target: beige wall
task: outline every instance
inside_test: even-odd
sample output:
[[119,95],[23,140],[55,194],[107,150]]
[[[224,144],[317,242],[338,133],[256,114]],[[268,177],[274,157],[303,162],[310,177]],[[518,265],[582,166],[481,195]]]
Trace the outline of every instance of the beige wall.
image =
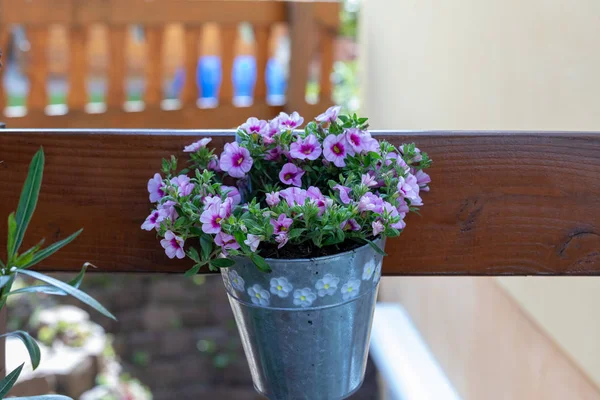
[[[600,130],[600,0],[454,0],[450,1],[412,0],[363,0],[360,31],[364,114],[368,115],[373,129],[504,129],[527,130]],[[511,278],[480,280],[466,278],[462,280],[410,279],[410,285],[387,279],[384,283],[384,298],[404,301],[438,356],[443,357],[447,371],[466,399],[561,398],[600,398],[597,386],[600,382],[600,278]],[[556,388],[548,393],[549,377],[569,388],[584,390],[580,396],[570,396]],[[449,320],[449,315],[461,316],[464,320]]]

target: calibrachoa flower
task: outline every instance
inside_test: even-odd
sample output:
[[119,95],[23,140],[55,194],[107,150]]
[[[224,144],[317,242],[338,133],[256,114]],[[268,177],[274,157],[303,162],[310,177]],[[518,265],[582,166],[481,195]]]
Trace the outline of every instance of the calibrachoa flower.
[[311,186],[306,192],[306,194],[312,203],[318,207],[319,211],[318,215],[321,216],[325,211],[329,207],[333,204],[333,200],[323,195],[317,187]]
[[223,255],[227,256],[228,254],[227,250],[230,249],[236,250],[240,248],[240,246],[232,235],[227,234],[222,232],[220,232],[216,235],[214,240],[215,244],[221,247]]
[[268,291],[263,289],[259,284],[255,284],[248,289],[248,293],[251,299],[252,303],[262,306],[268,306],[269,304],[270,295]]
[[344,284],[341,289],[342,297],[343,301],[348,300],[354,298],[358,295],[360,287],[361,282],[357,279],[351,279],[351,280]]
[[265,157],[265,160],[272,161],[279,159],[280,159],[283,154],[283,149],[282,151],[281,147],[278,146],[268,151],[267,152],[264,157]]
[[176,203],[172,200],[168,200],[160,204],[157,209],[159,213],[159,222],[164,220],[175,221],[179,216],[175,208]]
[[280,201],[280,196],[279,192],[272,192],[266,194],[266,202],[269,207],[272,207],[277,205]]
[[339,282],[339,278],[336,277],[330,274],[326,274],[323,278],[318,280],[315,286],[319,297],[323,297],[327,295],[333,295],[337,290]]
[[373,151],[376,152],[378,151],[379,147],[377,140],[372,138],[370,134],[357,128],[351,128],[346,130],[346,139],[352,148],[356,153],[361,153]]
[[377,236],[382,232],[383,232],[385,228],[381,220],[377,220],[372,222],[372,234],[373,236]]
[[226,194],[228,198],[231,198],[232,202],[232,206],[235,206],[241,203],[241,196],[239,191],[236,187],[223,185],[222,184],[221,189],[222,194]]
[[218,198],[210,198],[209,203],[207,207],[200,217],[200,222],[203,222],[202,229],[205,233],[217,233],[221,232],[221,224],[224,218],[228,218],[231,212],[231,200],[227,199],[224,203]]
[[184,152],[196,152],[202,148],[206,147],[212,140],[212,138],[202,138],[202,139],[189,145],[184,147]]
[[420,188],[418,184],[417,179],[414,175],[408,174],[406,178],[400,177],[398,178],[399,182],[397,187],[399,192],[402,196],[411,200],[411,205],[414,201],[415,205],[420,205],[421,201],[419,194]]
[[361,177],[361,184],[364,185],[369,188],[377,185],[377,182],[374,176],[372,175],[367,174],[363,174]]
[[178,194],[181,196],[187,196],[191,194],[193,190],[195,185],[191,182],[189,177],[185,175],[180,175],[175,177],[170,180],[170,183],[178,187]]
[[371,211],[379,214],[383,212],[384,200],[370,192],[368,192],[360,198],[358,206],[359,211]]
[[362,228],[360,226],[355,219],[351,219],[346,221],[345,221],[340,224],[340,228],[343,230],[358,231]]
[[414,174],[417,180],[417,183],[422,191],[429,191],[429,187],[428,185],[431,181],[431,179],[429,175],[422,170],[418,170]]
[[278,249],[279,249],[286,245],[289,239],[289,237],[287,233],[283,232],[283,233],[278,234],[275,236],[275,240],[278,244]]
[[329,107],[326,111],[315,118],[316,121],[324,123],[328,123],[335,122],[337,119],[341,110],[341,106],[331,106],[333,107]]
[[293,185],[299,187],[302,185],[301,179],[305,172],[300,168],[298,168],[295,164],[291,163],[286,163],[282,168],[279,174],[279,177],[282,182],[288,185]]
[[287,297],[292,290],[292,286],[285,277],[280,277],[278,278],[272,278],[270,281],[270,292],[275,295],[281,298]]
[[164,188],[164,184],[160,174],[156,173],[153,178],[148,181],[147,190],[148,188],[150,202],[154,203],[157,202],[164,197],[165,193],[163,189]]
[[253,160],[250,155],[250,152],[245,148],[241,147],[235,142],[225,144],[224,151],[220,159],[220,168],[234,178],[242,178],[249,172],[253,164]]
[[323,145],[323,154],[326,160],[332,162],[335,166],[340,167],[345,167],[346,165],[345,160],[347,156],[356,154],[346,139],[345,135],[340,134],[338,135],[330,135],[325,138]]
[[352,201],[350,194],[352,190],[351,188],[338,184],[334,186],[333,185],[333,189],[339,191],[340,198],[342,202],[342,203],[347,204],[351,203]]
[[307,191],[306,190],[293,187],[285,189],[279,192],[279,194],[287,203],[291,207],[297,204],[299,205],[303,205],[308,197]]
[[289,153],[292,158],[303,160],[307,159],[310,160],[316,160],[321,154],[321,146],[316,136],[312,134],[303,139],[300,138],[295,142],[290,145],[290,153]]
[[258,235],[248,234],[247,239],[243,242],[249,247],[252,252],[256,252],[261,240],[261,236]]
[[280,214],[277,220],[273,219],[271,219],[270,223],[274,228],[274,232],[275,234],[279,234],[284,233],[289,231],[289,228],[293,222],[293,219],[289,218],[287,218],[285,214]]
[[184,244],[184,240],[180,237],[175,235],[171,230],[165,232],[164,239],[161,240],[161,245],[165,250],[166,255],[171,259],[176,257],[179,259],[185,258],[185,254],[183,248]]
[[304,288],[302,289],[298,289],[294,291],[294,298],[293,303],[298,306],[307,307],[311,305],[317,297],[313,291],[309,288]]
[[267,132],[268,125],[267,121],[263,120],[259,120],[258,118],[252,117],[239,127],[239,129],[243,130],[247,133],[253,135],[251,134],[265,135]]
[[290,116],[282,111],[277,118],[280,130],[292,130],[297,128],[301,126],[304,120],[297,112],[293,112]]
[[150,231],[154,229],[158,229],[160,226],[161,219],[160,214],[158,210],[154,210],[146,219],[142,225],[141,228],[145,230]]

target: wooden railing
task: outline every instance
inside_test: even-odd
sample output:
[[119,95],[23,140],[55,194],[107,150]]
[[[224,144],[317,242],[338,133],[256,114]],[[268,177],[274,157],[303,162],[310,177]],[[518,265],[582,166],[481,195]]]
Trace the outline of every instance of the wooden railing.
[[[30,46],[26,74],[30,87],[25,106],[19,106],[17,110],[8,109],[0,71],[0,116],[12,128],[205,128],[236,127],[250,115],[271,119],[281,111],[298,111],[309,119],[331,104],[331,75],[333,64],[333,44],[336,36],[339,17],[339,2],[325,0],[315,1],[205,0],[0,0],[0,48],[6,48],[12,28],[16,23],[24,27]],[[202,94],[196,84],[196,72],[203,30],[208,24],[218,26],[222,75],[218,104],[215,108],[200,108],[196,101]],[[273,27],[279,24],[287,24],[291,39],[290,70],[285,104],[274,105],[267,101],[265,70],[270,53],[269,42]],[[256,81],[252,106],[235,107],[232,74],[239,25],[242,21],[252,25],[255,39],[254,52],[257,68]],[[89,107],[86,81],[90,67],[87,56],[88,35],[91,24],[102,24],[108,31],[108,51],[107,92],[103,107]],[[57,25],[65,27],[68,33],[68,93],[66,104],[59,107],[48,107],[50,102],[47,89],[48,74],[48,28]],[[185,84],[177,101],[163,102],[163,87],[164,65],[161,61],[165,48],[164,34],[166,26],[175,23],[183,25]],[[128,104],[125,88],[127,59],[126,48],[127,28],[134,24],[143,26],[145,36],[146,66],[144,98],[134,104]],[[307,104],[305,97],[310,62],[317,55],[320,59],[320,92],[318,104]]]
[[[433,158],[431,192],[424,194],[422,216],[411,214],[407,219],[407,227],[400,237],[389,241],[383,273],[390,275],[600,275],[600,133],[472,132],[374,132],[395,144],[413,141]],[[101,272],[181,272],[191,267],[187,261],[166,259],[153,234],[139,229],[150,209],[146,187],[147,180],[160,168],[160,159],[173,154],[183,156],[182,147],[200,136],[212,136],[216,148],[233,139],[233,131],[214,131],[32,130],[0,130],[0,221],[6,221],[9,212],[15,209],[30,159],[40,145],[46,152],[46,166],[40,201],[27,235],[33,246],[42,236],[53,242],[82,227],[85,231],[77,240],[38,267],[47,271],[75,271],[86,261],[94,262]],[[0,244],[6,241],[6,229],[0,229]]]

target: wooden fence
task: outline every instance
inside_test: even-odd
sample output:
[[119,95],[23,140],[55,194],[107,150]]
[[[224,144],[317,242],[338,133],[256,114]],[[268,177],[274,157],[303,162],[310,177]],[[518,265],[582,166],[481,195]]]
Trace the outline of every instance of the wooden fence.
[[[207,0],[0,0],[0,48],[6,48],[12,26],[19,24],[25,28],[31,49],[26,73],[30,86],[25,107],[1,117],[8,126],[16,128],[197,128],[234,127],[251,115],[270,119],[281,111],[298,111],[306,117],[312,118],[332,103],[330,75],[333,65],[334,42],[339,21],[339,2],[326,0],[312,1]],[[196,70],[201,47],[203,27],[208,24],[217,25],[220,33],[220,51],[222,75],[218,106],[214,108],[199,108],[196,101],[201,94],[196,84]],[[252,105],[243,108],[235,106],[232,74],[239,25],[242,21],[252,25],[255,39],[254,51],[257,67],[257,76]],[[267,101],[265,70],[270,53],[269,41],[274,25],[287,24],[290,35],[291,44],[288,86],[285,105],[273,105]],[[67,104],[58,111],[49,107],[47,84],[49,75],[48,60],[48,29],[56,24],[65,27],[68,33],[69,54],[68,91]],[[108,29],[108,50],[107,93],[104,108],[93,110],[89,109],[86,82],[90,68],[86,52],[89,41],[89,29],[92,24],[101,24]],[[165,106],[163,95],[164,64],[160,61],[165,50],[165,26],[174,23],[183,24],[185,84],[178,100]],[[127,105],[125,88],[127,28],[134,24],[144,28],[147,59],[145,73],[146,83],[142,101]],[[316,55],[320,60],[320,94],[318,104],[307,104],[305,97],[310,62]],[[0,111],[6,110],[6,95],[2,87],[2,70],[0,70]]]
[[[407,227],[400,237],[389,241],[383,273],[390,275],[600,275],[600,133],[476,132],[374,132],[395,144],[413,141],[433,157],[431,192],[425,194],[422,215],[410,215],[407,219]],[[139,229],[150,209],[146,187],[147,180],[160,168],[162,158],[174,154],[181,156],[183,146],[202,136],[212,136],[216,148],[233,139],[233,131],[19,130],[0,130],[0,221],[5,221],[9,212],[15,209],[30,159],[40,145],[46,152],[46,168],[38,207],[28,231],[28,245],[34,245],[42,236],[52,241],[62,238],[81,227],[85,230],[77,240],[39,266],[40,271],[76,271],[86,260],[97,264],[100,272],[183,272],[191,266],[187,261],[167,259],[153,234]],[[0,229],[0,244],[5,242],[6,229]]]

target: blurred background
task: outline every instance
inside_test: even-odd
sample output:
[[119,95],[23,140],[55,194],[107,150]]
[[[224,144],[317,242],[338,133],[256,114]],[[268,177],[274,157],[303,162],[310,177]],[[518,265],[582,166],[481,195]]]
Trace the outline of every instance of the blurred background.
[[[251,115],[270,119],[280,111],[295,111],[310,119],[333,103],[370,117],[372,129],[533,130],[600,130],[600,2],[461,0],[450,2],[359,0],[308,2],[155,0],[99,1],[0,0],[0,47],[6,49],[0,103],[8,127],[232,128]],[[600,300],[600,281],[595,278],[444,278],[384,277],[373,330],[372,355],[365,383],[353,399],[600,399],[600,320],[595,309]],[[17,389],[23,395],[54,390],[82,399],[257,399],[234,322],[219,276],[199,277],[89,274],[82,287],[118,316],[116,324],[56,299],[12,298],[9,329],[28,327],[46,347],[40,370],[23,375]],[[22,359],[20,346],[8,344],[8,360]],[[573,247],[594,244],[584,236],[572,238]],[[193,15],[186,7],[192,3],[204,11]]]

